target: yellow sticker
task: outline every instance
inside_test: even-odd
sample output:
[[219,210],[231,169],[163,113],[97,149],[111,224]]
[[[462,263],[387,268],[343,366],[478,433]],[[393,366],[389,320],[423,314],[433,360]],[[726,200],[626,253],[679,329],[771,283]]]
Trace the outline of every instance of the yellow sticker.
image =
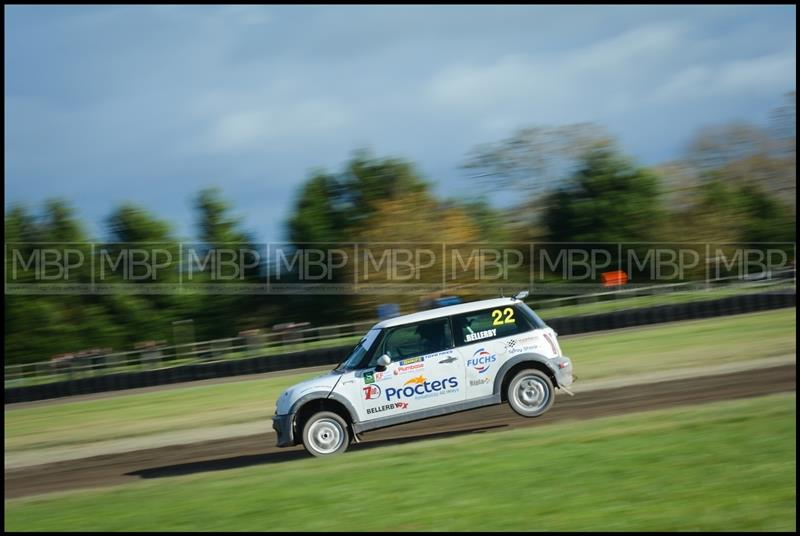
[[[515,323],[514,314],[514,310],[509,307],[502,310],[498,309],[491,312],[493,319],[492,325],[496,326],[506,324],[511,324]],[[505,318],[502,317],[505,313]]]

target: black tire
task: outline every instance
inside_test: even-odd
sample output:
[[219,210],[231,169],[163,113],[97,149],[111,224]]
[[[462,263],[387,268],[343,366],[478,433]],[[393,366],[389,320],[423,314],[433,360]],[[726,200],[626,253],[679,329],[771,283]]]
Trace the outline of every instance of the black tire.
[[322,457],[340,454],[346,451],[350,443],[349,427],[346,421],[336,413],[325,411],[312,415],[306,422],[303,428],[302,437],[304,447],[310,454],[316,457]]
[[515,412],[524,417],[538,417],[550,409],[554,403],[555,393],[552,381],[545,373],[535,369],[526,369],[517,373],[509,383],[506,392],[509,405]]

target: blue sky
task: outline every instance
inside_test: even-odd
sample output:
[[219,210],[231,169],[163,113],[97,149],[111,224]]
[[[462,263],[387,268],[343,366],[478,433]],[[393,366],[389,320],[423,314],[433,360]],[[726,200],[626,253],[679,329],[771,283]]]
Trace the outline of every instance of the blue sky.
[[700,126],[738,120],[763,123],[787,92],[796,88],[796,6],[239,6],[177,6],[5,7],[5,207],[19,201],[37,209],[46,198],[60,196],[71,201],[95,238],[102,238],[103,221],[122,201],[132,201],[173,222],[179,236],[194,235],[191,199],[202,186],[220,186],[249,231],[262,241],[284,239],[284,225],[298,186],[316,166],[337,170],[356,148],[369,147],[375,154],[401,156],[413,160],[442,196],[468,196],[474,193],[459,167],[474,144],[505,138],[517,127],[595,121],[617,136],[625,151],[646,165],[680,157],[692,133]]

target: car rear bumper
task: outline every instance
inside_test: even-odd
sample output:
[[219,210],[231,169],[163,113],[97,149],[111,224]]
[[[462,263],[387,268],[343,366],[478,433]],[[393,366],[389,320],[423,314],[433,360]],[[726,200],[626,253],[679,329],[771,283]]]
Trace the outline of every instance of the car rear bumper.
[[553,359],[554,371],[558,385],[562,387],[568,387],[573,384],[575,378],[573,374],[573,369],[571,360],[568,358],[563,356]]

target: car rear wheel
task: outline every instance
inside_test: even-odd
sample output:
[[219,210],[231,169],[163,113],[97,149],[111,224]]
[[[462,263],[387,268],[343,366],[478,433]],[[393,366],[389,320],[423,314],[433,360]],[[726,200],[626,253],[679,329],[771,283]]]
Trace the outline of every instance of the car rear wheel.
[[513,410],[524,417],[536,417],[546,412],[554,404],[554,389],[550,378],[543,372],[533,369],[529,369],[518,372],[508,385],[507,396],[508,402]]
[[346,421],[340,416],[332,412],[320,412],[311,416],[305,424],[303,431],[303,443],[306,450],[314,456],[320,457],[333,455],[342,453],[348,448],[350,439]]

